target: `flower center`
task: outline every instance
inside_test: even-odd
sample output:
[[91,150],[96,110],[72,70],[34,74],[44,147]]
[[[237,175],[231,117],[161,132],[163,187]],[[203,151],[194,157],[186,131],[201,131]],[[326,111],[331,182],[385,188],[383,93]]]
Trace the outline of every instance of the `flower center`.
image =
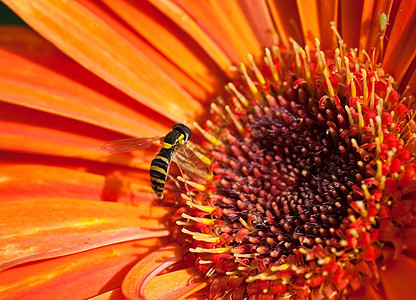
[[239,223],[239,219],[252,220],[253,231],[245,242],[257,246],[256,253],[282,259],[302,245],[309,247],[318,244],[324,244],[333,247],[339,247],[339,237],[336,232],[347,215],[348,202],[353,184],[357,184],[357,163],[353,156],[354,151],[342,139],[333,140],[326,122],[319,124],[319,119],[329,120],[328,116],[320,115],[317,103],[311,106],[307,103],[291,107],[285,104],[296,103],[297,99],[290,99],[290,94],[280,98],[283,105],[267,108],[265,112],[249,114],[246,127],[250,127],[250,135],[246,137],[239,136],[227,138],[231,149],[227,155],[214,154],[221,167],[215,170],[217,174],[222,174],[222,179],[216,192],[225,197],[228,202],[216,204],[227,213],[229,223]]
[[218,98],[210,107],[211,117],[203,126],[193,123],[200,134],[200,143],[188,145],[209,164],[213,174],[212,178],[204,177],[189,166],[182,166],[183,174],[193,174],[184,179],[188,191],[173,219],[178,226],[173,235],[193,253],[196,267],[209,279],[209,299],[215,299],[227,295],[233,299],[242,299],[251,295],[260,295],[270,300],[276,295],[296,299],[313,295],[317,298],[333,298],[354,292],[366,282],[377,283],[379,278],[376,264],[386,258],[386,247],[399,253],[402,249],[396,232],[408,223],[402,214],[411,214],[412,205],[407,205],[404,186],[415,173],[410,150],[415,145],[413,113],[408,110],[414,99],[400,98],[394,87],[394,81],[366,56],[361,60],[353,50],[347,51],[343,44],[332,53],[323,54],[317,41],[316,50],[302,49],[295,42],[292,49],[278,48],[266,49],[264,64],[258,67],[249,55],[250,69],[241,64],[241,78],[226,86],[227,96]]

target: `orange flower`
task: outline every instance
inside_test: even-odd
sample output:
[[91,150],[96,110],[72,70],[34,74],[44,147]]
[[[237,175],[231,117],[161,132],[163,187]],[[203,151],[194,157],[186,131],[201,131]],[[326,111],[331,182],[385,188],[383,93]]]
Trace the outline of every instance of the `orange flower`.
[[[411,1],[213,1],[126,1],[2,0],[45,39],[26,28],[9,26],[0,27],[0,82],[1,144],[0,181],[1,209],[0,298],[75,299],[88,298],[177,299],[181,298],[216,299],[412,299],[416,265],[416,241],[414,237],[415,146],[414,95],[416,90],[415,3]],[[185,194],[179,199],[168,182],[164,200],[156,205],[147,172],[158,147],[124,154],[107,155],[98,148],[106,141],[131,136],[164,136],[174,124],[186,120],[193,131],[190,146],[210,168],[213,177],[205,177],[184,163],[185,185],[173,179]]]

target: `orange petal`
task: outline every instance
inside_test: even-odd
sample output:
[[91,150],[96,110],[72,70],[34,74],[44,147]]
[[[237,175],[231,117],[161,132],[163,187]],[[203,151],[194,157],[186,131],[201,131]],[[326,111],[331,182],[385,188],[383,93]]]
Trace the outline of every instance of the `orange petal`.
[[187,298],[188,295],[191,295],[207,286],[206,280],[199,277],[195,277],[197,270],[194,268],[185,269],[153,277],[147,285],[145,289],[145,299],[152,300],[175,299],[181,300]]
[[[190,78],[206,91],[205,98],[215,92],[215,87],[220,88],[219,80],[224,78],[223,74],[205,52],[195,45],[193,41],[180,29],[149,3],[144,2],[136,3],[129,1],[112,1],[107,0],[102,1],[133,28],[149,43],[179,68]],[[176,76],[170,76],[180,82],[182,81]],[[230,65],[222,66],[224,69]]]
[[106,140],[100,139],[96,137],[102,135],[109,136],[108,132],[102,130],[94,126],[59,117],[53,115],[26,109],[0,102],[0,127],[4,129],[0,133],[0,148],[5,150],[23,152],[27,152],[57,156],[74,157],[81,159],[112,163],[139,168],[146,171],[148,170],[150,163],[158,149],[156,145],[150,149],[129,153],[113,155],[101,151],[100,147]]
[[359,46],[360,35],[361,19],[362,8],[364,1],[360,0],[350,0],[348,1],[341,1],[340,3],[341,35],[344,41],[348,47],[354,48]]
[[89,300],[123,300],[125,299],[120,288],[119,288],[103,293],[94,297],[89,298]]
[[[41,261],[20,266],[6,270],[0,273],[0,298],[5,297],[11,299],[58,299],[64,297],[67,299],[85,299],[119,287],[125,275],[132,266],[145,255],[161,246],[166,241],[163,239],[155,238],[137,241],[121,243],[66,256]],[[114,297],[117,292],[108,292]]]
[[[145,170],[140,170],[109,163],[103,163],[73,158],[58,157],[52,156],[15,152],[0,151],[0,164],[32,164],[57,167],[82,172],[100,174],[106,177],[110,185],[109,187],[105,181],[103,189],[109,188],[113,183],[112,179],[116,180],[114,189],[118,190],[122,186],[133,191],[130,194],[132,201],[127,201],[130,203],[140,202],[142,198],[150,201],[149,196],[150,196],[154,201],[154,193],[149,187],[149,175],[148,168]],[[123,190],[119,190],[124,194],[119,196],[126,201]],[[113,197],[114,193],[110,196]]]
[[[201,111],[202,106],[195,100],[171,78],[139,50],[141,49],[135,45],[135,40],[128,36],[128,30],[124,29],[117,23],[108,18],[101,19],[102,15],[87,8],[81,2],[48,0],[35,0],[28,3],[23,0],[4,1],[12,9],[27,23],[56,45],[60,49],[91,71],[130,96],[156,111],[174,120],[178,121],[191,118]],[[185,102],[187,109],[182,109]]]
[[415,294],[416,278],[413,274],[416,274],[416,261],[402,254],[398,259],[389,261],[386,266],[386,271],[380,270],[381,281],[384,287],[385,294],[387,295],[387,298],[392,300],[395,299],[414,299]]
[[[239,4],[247,19],[255,35],[259,42],[262,47],[269,47],[272,45],[278,44],[279,38],[275,29],[273,23],[267,4],[265,0],[258,1],[244,0],[240,0]],[[258,21],[261,20],[261,22]]]
[[[165,134],[168,124],[160,124],[160,118],[165,121],[158,113],[153,111],[115,89],[56,51],[52,51],[50,46],[46,41],[40,42],[38,36],[28,29],[22,30],[9,30],[0,28],[0,62],[4,69],[0,74],[0,96],[2,100],[22,106],[28,107],[62,116],[135,136],[143,135],[148,136]],[[4,115],[7,111],[2,110]]]
[[330,22],[334,22],[337,23],[338,11],[338,1],[312,0],[297,0],[298,9],[304,37],[305,37],[305,43],[310,46],[315,46],[315,38],[319,39],[323,49],[332,49],[336,43],[336,39],[333,31],[332,31]]
[[380,16],[383,12],[389,17],[392,6],[393,1],[389,0],[384,0],[376,1],[372,0],[370,1],[365,1],[362,8],[361,24],[360,37],[360,44],[359,42],[360,49],[365,50],[371,55],[374,48],[378,50],[375,53],[375,59],[377,60],[379,53],[380,45],[380,41],[384,40],[379,38],[383,38],[380,22]]
[[404,0],[400,4],[391,32],[388,43],[383,62],[384,69],[393,76],[398,83],[401,81],[415,57],[416,55],[416,47],[413,46],[416,44],[416,33],[414,29],[416,26],[416,4],[414,1]]
[[288,47],[291,43],[289,42],[289,38],[293,38],[296,42],[303,46],[304,41],[302,29],[301,22],[299,18],[298,8],[296,2],[294,1],[267,0],[268,5],[274,22],[276,25],[278,32],[283,44]]
[[215,15],[215,19],[211,20],[219,23],[223,29],[221,33],[227,33],[230,42],[237,46],[237,49],[241,49],[242,56],[240,61],[246,61],[247,53],[251,53],[254,57],[259,57],[263,54],[263,50],[256,37],[255,36],[253,31],[237,1],[211,1],[211,7]]
[[[250,53],[257,56],[262,54],[262,50],[256,38],[250,25],[247,21],[241,9],[236,1],[200,1],[186,0],[180,1],[180,4],[172,1],[157,1],[151,0],[152,4],[169,17],[174,22],[180,26],[186,32],[195,39],[196,42],[204,47],[204,43],[207,42],[211,52],[215,51],[215,56],[225,62],[226,58],[220,53],[225,51],[234,64],[247,60],[246,55]],[[223,71],[228,71],[229,63],[220,63],[227,68]]]
[[335,25],[338,24],[338,9],[339,1],[337,0],[332,1],[322,0],[317,1],[318,7],[319,17],[320,37],[320,41],[322,49],[333,49],[336,45],[336,38],[330,24],[331,22],[335,22]]
[[318,4],[316,0],[296,0],[299,12],[300,20],[302,25],[303,35],[305,38],[305,44],[311,46],[315,46],[315,38],[321,39],[319,17]]
[[[182,3],[182,5],[178,5],[172,1],[168,2],[167,1],[163,2],[158,1],[153,4],[160,12],[164,14],[174,23],[179,27],[197,43],[216,63],[222,70],[227,70],[231,64],[230,56],[233,52],[227,50],[227,48],[222,47],[223,45],[219,44],[217,40],[217,35],[209,35],[204,29],[201,16],[191,16],[190,13],[194,13],[202,12],[206,14],[206,10],[200,9],[206,3],[198,2],[196,7],[190,7],[190,5],[196,4],[195,1],[188,3]],[[193,8],[198,8],[199,6],[200,8],[196,10]]]
[[5,269],[26,262],[65,255],[124,241],[154,237],[167,236],[169,232],[162,223],[168,211],[160,207],[152,207],[147,205],[131,206],[115,203],[77,200],[61,198],[44,199],[15,201],[0,203],[0,220],[3,225],[0,229],[0,244],[4,246],[0,247],[0,269]]
[[151,253],[145,257],[132,268],[124,279],[122,286],[123,295],[130,299],[142,299],[144,296],[146,286],[153,277],[171,265],[179,261],[183,258],[182,253],[182,248],[177,244],[171,244]]
[[100,201],[98,200],[133,204],[141,202],[146,205],[151,205],[153,200],[153,193],[151,190],[147,171],[141,183],[124,183],[118,180],[86,172],[57,167],[47,166],[39,164],[9,164],[0,163],[0,201],[17,201],[29,199],[40,199],[44,198],[47,190],[47,196],[51,198],[68,198]]

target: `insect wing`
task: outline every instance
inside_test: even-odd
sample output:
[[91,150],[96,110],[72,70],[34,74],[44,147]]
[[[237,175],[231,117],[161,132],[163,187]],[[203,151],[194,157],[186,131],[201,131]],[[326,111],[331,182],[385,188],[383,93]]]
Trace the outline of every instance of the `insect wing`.
[[199,159],[195,153],[184,145],[181,145],[178,150],[174,158],[176,163],[177,162],[184,171],[191,177],[198,177],[206,180],[210,175],[209,168]]
[[155,137],[147,137],[145,138],[134,138],[122,139],[111,141],[105,143],[101,146],[101,150],[105,152],[112,153],[116,153],[129,152],[137,150],[145,149],[151,146],[152,143],[156,141],[160,140],[163,138]]

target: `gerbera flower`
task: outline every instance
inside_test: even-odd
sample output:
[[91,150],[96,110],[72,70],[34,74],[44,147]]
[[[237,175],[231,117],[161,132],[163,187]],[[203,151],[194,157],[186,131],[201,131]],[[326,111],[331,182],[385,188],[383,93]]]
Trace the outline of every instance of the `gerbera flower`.
[[[1,205],[0,296],[4,298],[74,299],[78,298],[215,299],[412,299],[416,268],[414,231],[415,153],[414,93],[416,89],[415,56],[415,3],[411,1],[296,1],[119,1],[3,0],[7,5],[44,38],[27,28],[8,26],[0,28],[1,169],[0,173]],[[175,123],[185,121],[193,129],[189,146],[211,170],[209,176],[192,167],[185,157],[179,171],[173,165],[163,200],[156,202],[148,177],[149,166],[158,148],[111,156],[100,151],[100,145],[108,140],[134,136],[164,136]]]

